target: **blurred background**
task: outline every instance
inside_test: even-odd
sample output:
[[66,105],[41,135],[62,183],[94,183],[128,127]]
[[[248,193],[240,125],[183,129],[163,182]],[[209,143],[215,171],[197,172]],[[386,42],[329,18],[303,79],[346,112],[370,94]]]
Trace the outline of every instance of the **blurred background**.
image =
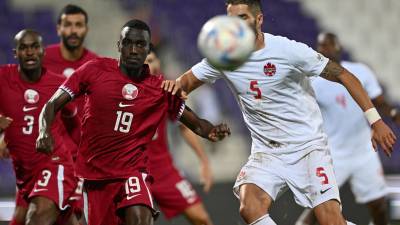
[[[45,45],[60,42],[56,30],[56,18],[60,9],[68,3],[80,5],[89,13],[89,33],[85,42],[86,47],[102,56],[118,57],[116,44],[121,26],[130,18],[139,18],[149,23],[153,34],[152,41],[156,46],[161,59],[163,70],[167,78],[174,79],[184,72],[201,59],[197,47],[197,36],[202,25],[212,16],[225,13],[224,0],[84,0],[78,1],[56,0],[0,0],[0,64],[15,63],[12,53],[14,35],[23,28],[34,28],[43,34]],[[400,77],[397,70],[400,57],[400,0],[264,0],[264,31],[306,43],[311,47],[315,46],[317,34],[321,31],[330,31],[337,34],[345,48],[344,59],[364,62],[374,70],[385,90],[386,98],[396,105],[400,102]],[[188,104],[203,117],[213,122],[227,121],[231,126],[233,134],[229,139],[217,144],[204,143],[210,158],[216,184],[209,194],[201,194],[205,204],[216,224],[244,224],[239,217],[238,208],[239,204],[232,193],[231,187],[242,165],[246,161],[250,151],[250,139],[239,109],[232,95],[223,81],[218,81],[213,87],[205,86],[192,93]],[[170,147],[176,164],[196,186],[200,193],[202,188],[199,184],[198,162],[195,155],[176,133],[177,127],[173,125],[170,128]],[[400,192],[400,180],[397,176],[400,172],[400,146],[397,142],[395,151],[391,158],[381,157],[390,187],[389,202],[393,224],[400,219],[400,198],[395,200]],[[9,216],[15,190],[15,181],[10,161],[0,159],[0,221]],[[290,194],[285,194],[274,207],[272,214],[277,224],[292,224],[302,209],[295,205]],[[341,194],[345,205],[344,213],[350,220],[358,224],[367,224],[369,220],[366,207],[355,204],[347,184]],[[181,217],[168,222],[162,218],[155,224],[188,224]],[[399,128],[392,125],[398,136],[400,136]]]

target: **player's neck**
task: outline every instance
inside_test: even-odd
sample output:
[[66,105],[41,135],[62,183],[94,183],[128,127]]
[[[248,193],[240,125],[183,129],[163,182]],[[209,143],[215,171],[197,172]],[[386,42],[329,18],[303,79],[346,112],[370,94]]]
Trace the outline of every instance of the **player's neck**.
[[78,48],[71,50],[67,49],[61,42],[60,49],[62,58],[68,61],[75,61],[79,60],[82,56],[84,52],[84,47],[82,46]]
[[256,35],[255,51],[259,50],[265,47],[264,34],[263,32],[258,32],[257,37]]
[[142,73],[143,71],[142,67],[135,69],[129,68],[129,69],[123,65],[121,63],[119,67],[121,72],[126,75],[130,78],[133,79],[137,79],[142,77]]
[[33,83],[39,81],[41,77],[42,72],[42,68],[41,67],[35,70],[25,70],[19,66],[18,68],[20,75],[21,79],[27,82]]

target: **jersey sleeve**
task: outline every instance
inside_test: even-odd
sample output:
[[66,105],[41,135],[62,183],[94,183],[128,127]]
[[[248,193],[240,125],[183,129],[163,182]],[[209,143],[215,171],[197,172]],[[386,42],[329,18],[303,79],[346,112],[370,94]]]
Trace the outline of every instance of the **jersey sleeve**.
[[201,81],[209,83],[214,83],[217,79],[221,78],[221,73],[220,71],[216,69],[208,63],[207,59],[203,59],[203,60],[195,65],[191,68],[192,72],[195,76],[195,77]]
[[68,93],[71,97],[71,98],[75,98],[85,93],[86,93],[87,89],[90,84],[93,74],[94,64],[90,62],[83,65],[76,70],[60,87],[60,89],[61,89]]
[[370,98],[373,99],[381,95],[382,94],[382,90],[376,77],[374,73],[368,66],[364,65],[363,66],[364,71],[363,74],[363,78],[361,79],[365,80],[362,82],[365,90],[366,90]]
[[179,120],[182,115],[185,108],[185,102],[181,99],[175,95],[172,95],[172,94],[168,92],[167,94],[168,102],[168,113],[170,120],[174,121]]
[[293,66],[301,71],[306,75],[310,77],[313,76],[319,76],[328,63],[329,59],[325,57],[321,54],[317,52],[305,44],[299,42],[293,41],[289,41],[286,47],[286,49],[289,55],[288,57],[290,62]]

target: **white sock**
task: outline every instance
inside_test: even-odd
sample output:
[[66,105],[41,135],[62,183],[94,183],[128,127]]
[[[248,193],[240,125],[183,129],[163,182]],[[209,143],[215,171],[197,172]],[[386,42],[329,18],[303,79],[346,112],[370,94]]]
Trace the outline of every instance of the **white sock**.
[[267,214],[259,218],[250,224],[248,225],[278,225],[270,218],[269,214]]
[[346,224],[349,225],[357,225],[353,223],[351,223],[353,222],[346,221]]

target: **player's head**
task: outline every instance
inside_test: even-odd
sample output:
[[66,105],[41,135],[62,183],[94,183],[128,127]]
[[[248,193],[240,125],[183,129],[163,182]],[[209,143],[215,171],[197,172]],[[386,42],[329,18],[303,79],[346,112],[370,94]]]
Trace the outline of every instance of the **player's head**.
[[150,69],[150,73],[154,75],[157,75],[161,73],[161,64],[156,52],[154,45],[150,44],[150,51],[146,58],[145,63],[148,64]]
[[67,4],[61,11],[58,17],[57,24],[57,32],[61,39],[62,43],[68,50],[72,51],[79,48],[83,47],[83,43],[85,38],[88,31],[88,16],[85,10],[78,6],[70,4]]
[[334,61],[338,62],[340,61],[341,51],[341,46],[339,42],[338,38],[335,34],[327,32],[323,32],[318,35],[317,42],[317,50],[326,57]]
[[129,70],[137,70],[141,69],[147,56],[150,52],[151,34],[149,26],[144,22],[140,20],[134,19],[129,21],[122,27],[119,40],[117,44],[120,55],[120,64],[124,67]]
[[234,16],[238,16],[247,22],[250,27],[255,31],[256,35],[258,35],[262,32],[261,29],[263,21],[263,14],[262,9],[261,0],[226,0],[227,14],[230,15]]
[[41,35],[37,32],[33,30],[28,29],[24,29],[17,33],[14,38],[15,48],[13,49],[15,58],[18,60],[20,67],[23,71],[34,71],[40,69],[42,64],[42,58],[44,54],[44,50]]

